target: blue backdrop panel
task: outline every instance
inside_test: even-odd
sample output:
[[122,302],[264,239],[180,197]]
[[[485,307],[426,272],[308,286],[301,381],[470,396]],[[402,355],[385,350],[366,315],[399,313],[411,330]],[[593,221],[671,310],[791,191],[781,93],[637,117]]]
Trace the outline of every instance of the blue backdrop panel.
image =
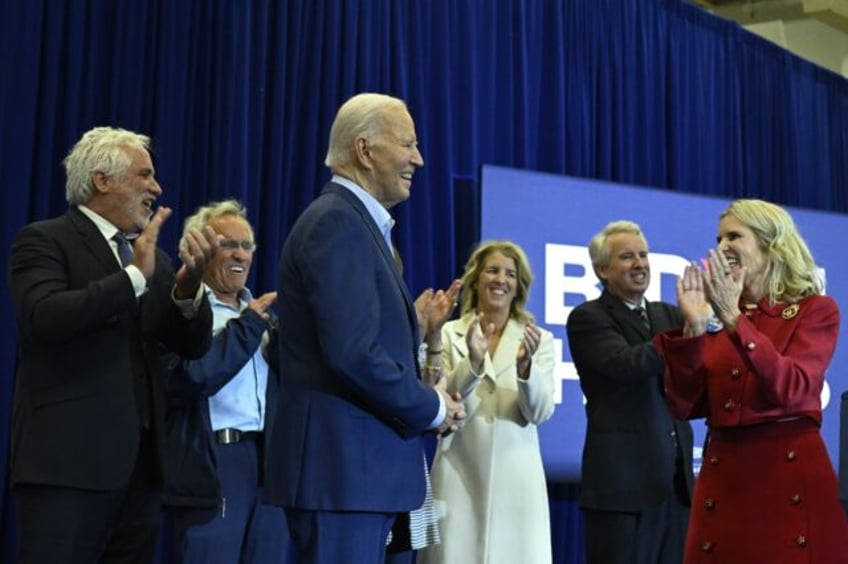
[[[590,238],[609,222],[621,219],[633,220],[640,224],[649,242],[652,280],[646,295],[648,299],[676,303],[674,281],[688,262],[706,257],[708,249],[714,248],[719,214],[728,206],[728,200],[493,166],[483,166],[481,187],[481,233],[483,239],[510,239],[521,245],[529,256],[535,277],[528,305],[540,324],[553,332],[560,361],[556,368],[557,409],[552,419],[540,427],[542,450],[549,479],[578,480],[586,422],[583,400],[564,330],[568,315],[576,305],[600,295],[601,286],[591,267],[587,246]],[[834,297],[843,312],[848,312],[848,264],[844,259],[844,234],[848,232],[848,215],[787,207],[810,247],[828,283],[826,293]],[[848,389],[848,372],[838,368],[848,365],[848,332],[843,328],[822,394],[823,420],[822,431],[835,468],[839,451],[840,390]],[[695,465],[699,464],[705,429],[702,421],[692,422],[695,433]],[[628,464],[625,459],[613,463]]]

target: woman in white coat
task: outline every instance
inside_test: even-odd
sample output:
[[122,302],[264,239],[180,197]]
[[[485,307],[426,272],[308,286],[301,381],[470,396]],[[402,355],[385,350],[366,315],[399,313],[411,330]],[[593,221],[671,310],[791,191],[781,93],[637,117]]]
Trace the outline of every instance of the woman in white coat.
[[532,276],[525,253],[511,241],[495,241],[482,244],[469,258],[462,281],[462,318],[444,324],[440,337],[429,333],[425,373],[446,378],[448,392],[461,394],[468,418],[458,431],[439,439],[432,470],[434,496],[442,517],[440,525],[442,543],[419,552],[418,564],[490,564],[499,563],[546,564],[551,562],[550,525],[547,492],[536,426],[551,417],[554,409],[553,390],[554,351],[552,334],[533,325],[533,317],[525,308]]

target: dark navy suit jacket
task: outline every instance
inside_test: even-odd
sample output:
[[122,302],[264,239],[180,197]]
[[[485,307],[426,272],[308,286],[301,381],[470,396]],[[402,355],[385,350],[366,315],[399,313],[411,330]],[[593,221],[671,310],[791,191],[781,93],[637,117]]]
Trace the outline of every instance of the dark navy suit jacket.
[[[573,310],[566,324],[570,351],[578,372],[582,390],[587,399],[587,428],[582,465],[581,505],[589,509],[625,512],[637,512],[656,506],[673,494],[676,457],[681,456],[686,474],[686,488],[691,494],[692,480],[692,431],[689,423],[673,419],[665,402],[663,379],[664,363],[650,341],[652,334],[683,327],[682,317],[676,307],[660,302],[648,302],[647,309],[652,331],[646,329],[639,317],[618,298],[605,290],[598,299],[585,302]],[[672,432],[676,433],[678,448],[675,452]]]
[[[229,320],[224,328],[213,337],[208,353],[198,360],[185,360],[173,353],[163,355],[166,368],[163,377],[168,397],[168,408],[166,412],[166,443],[167,467],[165,505],[203,507],[216,507],[222,503],[218,461],[214,445],[215,439],[212,428],[208,398],[216,394],[239,373],[261,346],[264,333],[276,325],[276,315],[269,311],[271,319],[267,321],[250,308],[245,308],[240,316]],[[266,394],[266,422],[273,421],[277,409],[278,391],[278,374],[273,362],[269,367]],[[270,434],[267,423],[263,434],[264,451],[269,451]]]
[[421,506],[425,485],[421,436],[440,409],[438,395],[419,380],[416,357],[419,340],[414,306],[384,238],[362,202],[346,188],[331,182],[297,220],[284,245],[278,272],[281,398],[267,459],[266,496],[271,503],[304,510],[400,512]]

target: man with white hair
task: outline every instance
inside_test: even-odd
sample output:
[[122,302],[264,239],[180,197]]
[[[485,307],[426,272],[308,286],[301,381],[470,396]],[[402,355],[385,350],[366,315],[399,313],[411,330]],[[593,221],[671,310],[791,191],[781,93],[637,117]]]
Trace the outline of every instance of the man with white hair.
[[153,206],[163,192],[155,177],[148,137],[122,129],[100,126],[85,133],[66,158],[68,211],[59,217],[30,224],[20,230],[11,251],[9,277],[18,330],[19,354],[13,411],[10,458],[12,486],[18,507],[19,563],[149,562],[153,559],[158,531],[162,492],[163,399],[159,351],[162,346],[187,358],[201,357],[210,345],[212,314],[200,286],[204,265],[217,248],[217,235],[210,229],[187,233],[179,246],[182,265],[175,274],[168,256],[156,246],[159,230],[172,210]]
[[218,250],[207,263],[203,278],[205,289],[213,311],[213,339],[208,353],[198,360],[184,360],[172,353],[166,355],[165,382],[169,401],[167,447],[169,472],[166,491],[166,502],[173,527],[177,562],[184,564],[248,564],[285,563],[288,535],[282,508],[263,504],[264,459],[271,434],[265,423],[272,420],[278,403],[278,374],[267,356],[270,334],[278,322],[272,308],[278,293],[267,292],[255,297],[246,285],[257,247],[252,226],[248,221],[245,208],[236,200],[226,200],[201,207],[185,221],[184,233],[210,226],[222,237]]
[[393,257],[390,232],[394,222],[388,210],[409,197],[414,172],[423,165],[412,118],[402,100],[379,94],[360,94],[347,101],[340,109],[332,126],[326,163],[333,173],[332,179],[296,222],[284,244],[278,274],[280,324],[280,406],[272,434],[266,491],[269,501],[283,506],[301,564],[384,564],[388,534],[397,515],[421,506],[425,495],[425,471],[421,435],[428,430],[455,430],[465,413],[460,403],[446,393],[443,385],[433,388],[421,381],[416,359],[420,339],[415,307]]

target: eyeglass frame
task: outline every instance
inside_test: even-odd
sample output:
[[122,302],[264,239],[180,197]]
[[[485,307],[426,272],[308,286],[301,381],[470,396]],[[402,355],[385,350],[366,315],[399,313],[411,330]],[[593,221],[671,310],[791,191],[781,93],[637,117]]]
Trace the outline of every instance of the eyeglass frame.
[[233,251],[238,250],[239,248],[247,252],[255,252],[257,246],[255,242],[250,240],[244,240],[224,239],[219,242],[219,247],[224,250]]

